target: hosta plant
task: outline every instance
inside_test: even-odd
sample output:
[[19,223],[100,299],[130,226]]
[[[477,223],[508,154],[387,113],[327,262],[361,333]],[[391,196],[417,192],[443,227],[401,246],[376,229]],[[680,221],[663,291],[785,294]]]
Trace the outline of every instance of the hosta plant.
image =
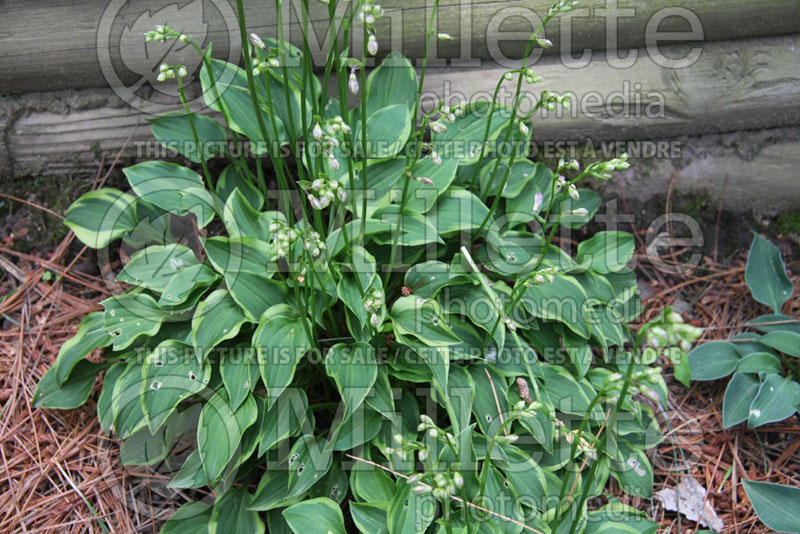
[[800,406],[800,320],[781,314],[781,308],[794,292],[793,284],[787,274],[779,249],[762,236],[755,234],[749,253],[745,273],[745,280],[754,299],[772,309],[773,313],[761,316],[746,323],[750,331],[734,335],[728,341],[713,341],[700,345],[689,354],[692,380],[714,380],[733,375],[726,389],[723,401],[723,427],[728,428],[746,421],[750,429],[785,419],[793,415]]
[[[174,80],[186,109],[151,119],[155,138],[179,151],[193,166],[153,160],[125,168],[129,192],[105,188],[82,195],[68,210],[67,223],[81,241],[124,264],[101,311],[88,314],[35,391],[35,406],[66,409],[85,403],[98,373],[104,370],[97,410],[103,428],[121,440],[120,461],[135,465],[178,465],[170,484],[173,488],[210,488],[213,498],[184,504],[162,528],[164,533],[275,532],[317,533],[376,532],[655,532],[656,525],[643,514],[608,495],[604,506],[587,506],[613,476],[625,493],[650,497],[654,474],[646,451],[661,440],[656,414],[668,395],[653,351],[642,353],[650,325],[633,334],[627,325],[641,314],[634,273],[626,266],[635,248],[631,234],[603,231],[580,243],[574,256],[554,243],[561,228],[582,228],[598,210],[600,198],[584,185],[627,166],[626,155],[584,166],[562,160],[554,171],[526,158],[533,112],[567,104],[567,99],[545,91],[532,111],[520,112],[522,88],[541,81],[525,64],[532,49],[550,42],[532,34],[521,68],[508,71],[499,82],[517,87],[511,107],[489,101],[443,104],[423,113],[419,107],[426,63],[417,73],[402,55],[391,52],[368,76],[364,65],[377,48],[374,24],[382,10],[372,2],[354,2],[343,20],[330,0],[331,45],[321,82],[313,71],[307,44],[300,49],[285,42],[279,18],[277,39],[248,35],[239,1],[244,68],[217,60],[184,35],[162,26],[147,35],[148,41],[185,41],[202,55],[201,79],[205,101],[220,120],[190,111],[182,83],[184,66],[162,64],[160,79]],[[355,25],[367,36],[360,51],[345,46]],[[573,6],[561,1],[549,9],[545,21]],[[672,325],[681,319],[668,313],[652,329]],[[435,1],[426,40],[435,38]],[[85,357],[102,348],[99,364]]]

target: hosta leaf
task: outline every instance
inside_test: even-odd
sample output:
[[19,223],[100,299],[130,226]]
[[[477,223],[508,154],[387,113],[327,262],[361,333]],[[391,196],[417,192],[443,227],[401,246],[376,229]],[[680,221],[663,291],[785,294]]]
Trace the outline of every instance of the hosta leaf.
[[477,162],[480,157],[480,148],[484,140],[495,141],[503,128],[511,119],[511,109],[504,106],[495,106],[488,132],[488,140],[485,136],[489,122],[490,104],[482,100],[463,107],[463,113],[451,124],[446,124],[447,129],[444,133],[432,133],[433,148],[444,157],[458,159],[460,165],[469,165]]
[[259,376],[259,371],[255,361],[255,349],[248,345],[242,345],[224,350],[219,365],[220,373],[224,386],[228,393],[231,408],[235,410],[243,402],[256,386]]
[[741,357],[741,356],[734,343],[722,341],[712,341],[701,345],[692,350],[688,356],[693,380],[713,380],[725,377],[732,373],[735,369]]
[[208,525],[211,519],[212,509],[208,504],[201,502],[187,502],[176,511],[169,520],[165,522],[161,529],[161,534],[208,534]]
[[159,306],[174,306],[182,304],[192,295],[194,290],[207,287],[214,283],[219,277],[214,271],[204,264],[198,264],[181,269],[172,277],[167,285],[163,290],[158,302]]
[[737,364],[736,371],[746,373],[755,373],[766,372],[767,374],[780,373],[782,370],[781,360],[776,356],[766,352],[754,352],[742,357]]
[[[210,117],[182,111],[173,111],[146,120],[152,124],[152,132],[154,136],[164,147],[176,151],[190,159],[195,164],[223,153],[227,139],[227,135],[223,127],[215,120]],[[198,145],[192,130],[193,125],[200,144]]]
[[190,396],[203,390],[211,377],[211,367],[208,363],[200,364],[192,346],[181,342],[170,340],[160,345],[146,357],[142,370],[143,383],[141,390],[142,409],[151,432],[155,432],[175,410],[180,402]]
[[112,241],[124,235],[135,228],[137,224],[135,212],[136,197],[112,188],[102,188],[84,194],[71,204],[66,213],[65,223],[75,234],[80,241],[91,248],[97,249],[105,247]]
[[270,235],[269,227],[272,220],[284,217],[277,212],[260,212],[256,210],[242,192],[237,188],[230,195],[223,209],[223,222],[230,237],[252,237],[267,242]]
[[289,472],[287,466],[287,462],[283,462],[272,472],[265,473],[260,482],[256,490],[250,509],[260,511],[267,511],[286,506],[298,501],[300,498],[288,498],[288,488]]
[[652,495],[653,485],[653,471],[649,460],[643,452],[623,441],[618,441],[620,459],[622,461],[613,460],[611,464],[611,472],[620,485],[624,492],[631,495],[648,498]]
[[[481,168],[479,175],[481,191],[485,193],[484,197],[493,197],[499,193],[503,198],[512,199],[517,198],[530,181],[536,178],[540,168],[547,168],[541,163],[535,163],[527,159],[516,159],[509,168],[508,161],[502,160],[489,160]],[[508,172],[508,177],[502,192],[498,191],[506,172]],[[490,180],[494,172],[494,180],[490,188]],[[533,203],[529,207],[529,212],[532,213]],[[547,169],[548,178],[552,173]],[[497,163],[497,171],[494,170]]]
[[240,193],[246,200],[251,208],[258,211],[263,205],[264,199],[262,194],[249,179],[242,175],[242,174],[235,164],[229,164],[222,172],[217,179],[216,186],[216,192],[222,202],[227,204],[234,191],[238,189]]
[[213,482],[218,480],[226,466],[236,454],[244,431],[257,420],[257,408],[256,403],[252,396],[248,396],[247,400],[235,410],[231,410],[226,392],[221,389],[214,394],[205,404],[198,423],[197,436],[198,449],[207,479]]
[[327,442],[322,438],[317,438],[309,434],[298,438],[290,450],[288,462],[289,475],[288,484],[288,498],[301,495],[319,481],[327,473],[332,461],[332,450],[327,447]]
[[165,246],[157,245],[148,247],[135,253],[116,278],[121,281],[161,292],[166,288],[174,277],[184,269],[198,265],[199,263],[192,250],[182,244],[170,244]]
[[111,407],[114,431],[119,439],[125,439],[135,431],[146,426],[147,422],[143,411],[141,395],[143,384],[142,368],[139,362],[131,360],[122,375],[116,380],[112,398]]
[[800,334],[792,332],[782,331],[774,331],[766,334],[760,339],[760,342],[784,354],[795,357],[800,357]]
[[768,376],[762,381],[759,391],[751,405],[748,420],[748,427],[753,428],[769,423],[783,420],[794,414],[800,404],[800,384],[788,378],[774,374]]
[[268,407],[272,404],[286,387],[292,382],[297,364],[302,357],[311,347],[311,340],[307,337],[303,322],[308,319],[286,304],[278,304],[269,308],[262,317],[253,337],[253,342],[257,349],[258,357],[262,378],[268,390]]
[[393,234],[385,236],[378,234],[373,238],[378,244],[391,245],[394,240],[394,234],[397,230],[398,221],[401,223],[402,232],[398,240],[398,246],[416,246],[431,243],[443,243],[432,221],[425,216],[407,209],[403,213],[402,217],[399,217],[399,206],[392,205],[377,209],[373,216],[381,221],[393,224]]
[[200,228],[205,227],[215,215],[214,201],[206,189],[201,176],[188,168],[172,163],[160,161],[148,161],[127,167],[123,170],[133,191],[141,198],[171,213],[178,215],[194,214],[197,218],[197,223]]
[[748,419],[750,412],[750,407],[758,392],[760,387],[760,382],[758,378],[752,375],[741,372],[737,372],[733,376],[726,389],[723,400],[723,428],[729,428]]
[[[483,202],[473,194],[463,189],[452,188],[438,198],[435,208],[428,216],[441,236],[450,236],[460,232],[465,232],[478,229],[489,214],[489,210]],[[483,231],[489,233],[495,240],[499,240],[499,231],[495,222],[490,218],[486,223]]]
[[114,422],[114,414],[112,408],[112,404],[115,386],[116,382],[127,368],[127,362],[121,361],[112,365],[104,374],[101,392],[97,402],[97,414],[98,420],[103,431],[108,435]]
[[356,526],[362,534],[389,534],[387,522],[387,507],[385,504],[361,503],[350,501],[349,504],[351,515]]
[[226,273],[225,279],[231,298],[240,306],[246,317],[256,323],[266,310],[273,305],[288,302],[288,292],[286,286],[263,275],[243,271],[236,273]]
[[399,52],[393,51],[388,54],[377,68],[373,69],[368,76],[365,90],[366,94],[367,117],[379,110],[392,105],[402,104],[408,107],[410,113],[413,112],[418,86],[417,75],[410,61]]
[[435,300],[412,296],[401,297],[396,300],[391,310],[392,325],[398,334],[413,336],[429,346],[434,347],[443,347],[454,344],[460,341],[445,322],[439,306]]
[[334,501],[340,505],[344,502],[345,498],[348,494],[349,482],[347,475],[338,462],[334,462],[328,472],[317,485],[311,488],[309,495],[311,498],[326,497]]
[[779,314],[783,303],[790,298],[793,292],[793,285],[786,273],[780,250],[773,244],[758,234],[754,233],[754,237],[748,257],[745,273],[745,280],[755,300],[772,308],[775,314]]
[[567,198],[557,206],[553,207],[553,213],[564,213],[568,211],[573,211],[582,208],[588,211],[587,215],[574,215],[576,214],[563,215],[560,219],[560,224],[573,229],[580,228],[591,220],[599,209],[601,202],[601,198],[599,194],[589,189],[578,189],[579,199],[574,201],[572,198]]
[[241,272],[247,272],[269,276],[274,272],[269,255],[269,248],[267,243],[258,239],[251,237],[228,238],[224,237],[213,237],[205,240],[203,244],[209,260],[215,269],[222,274],[227,274]]
[[213,348],[223,341],[235,337],[247,319],[239,305],[233,299],[227,291],[220,289],[209,294],[204,301],[200,303],[196,309],[192,319],[192,343],[199,359],[203,361]]
[[586,384],[585,380],[578,382],[566,368],[558,365],[542,364],[541,369],[543,383],[549,399],[557,410],[581,416],[587,415],[596,420],[603,420],[603,411],[596,405],[590,414],[586,414],[594,394],[588,395],[586,390],[580,384]]
[[175,443],[192,429],[196,428],[198,419],[202,406],[199,404],[195,404],[182,411],[172,413],[163,426],[152,432],[147,426],[139,429],[125,440],[120,450],[120,460],[123,465],[153,465],[166,459]]
[[544,283],[531,285],[525,289],[521,302],[529,310],[531,314],[542,319],[558,321],[583,338],[588,338],[590,333],[584,310],[587,296],[584,290],[574,277],[567,275],[557,275],[552,282],[546,281]]
[[770,528],[776,531],[788,533],[800,533],[800,488],[766,482],[754,481],[743,479],[742,483],[749,499],[760,520]]
[[[418,161],[411,172],[414,176],[431,178],[433,185],[426,185],[417,180],[410,179],[407,193],[406,208],[422,214],[426,213],[435,205],[437,198],[448,190],[455,177],[458,163],[455,159],[446,159],[439,165],[434,164],[432,158],[428,156]],[[394,201],[399,204],[402,199],[402,188],[395,190]]]
[[105,309],[104,314],[104,322],[106,331],[112,336],[114,350],[118,351],[129,346],[140,336],[154,336],[160,329],[163,321],[168,317],[168,313],[161,309],[152,297],[144,293],[127,293],[117,296],[113,296],[101,302]]
[[[368,502],[387,502],[391,500],[395,493],[395,484],[391,477],[381,469],[365,464],[359,462],[353,466],[351,473],[351,487],[354,494],[358,499]],[[366,458],[369,459],[368,453]]]
[[339,343],[331,347],[325,358],[325,370],[334,379],[345,406],[345,418],[350,417],[362,403],[373,386],[377,377],[378,369],[374,348],[369,343],[357,342],[352,344]]
[[394,423],[396,419],[394,400],[394,394],[391,387],[388,376],[387,365],[378,365],[378,371],[374,386],[365,399],[367,404],[374,410]]
[[379,414],[368,408],[364,404],[358,409],[349,418],[340,422],[336,439],[333,446],[333,450],[338,451],[345,451],[353,449],[373,439],[380,432],[382,425],[382,420]]
[[[539,209],[539,214],[543,216],[543,212],[550,203],[552,189],[553,173],[544,163],[538,162],[531,169],[522,171],[523,178],[527,179],[518,195],[509,196],[506,202],[506,213],[509,223],[516,223],[534,221],[534,207],[537,203],[536,196],[539,192],[543,195]],[[512,172],[516,172],[518,164],[516,162]],[[530,176],[523,176],[527,171]]]
[[94,312],[87,315],[82,319],[78,330],[74,336],[62,344],[54,365],[56,382],[58,386],[63,385],[77,364],[97,348],[106,347],[111,344],[112,338],[104,328],[103,312]]
[[295,534],[346,534],[343,516],[341,509],[337,503],[325,497],[308,500],[292,505],[281,513]]
[[284,390],[278,398],[267,411],[262,421],[261,432],[261,438],[259,446],[259,456],[264,454],[273,447],[286,439],[299,433],[307,417],[308,402],[306,394],[301,388],[290,387]]
[[765,333],[775,331],[786,331],[800,334],[800,320],[783,314],[768,314],[749,321],[745,324]]
[[[391,157],[400,152],[408,139],[411,129],[411,120],[409,107],[404,104],[397,104],[379,109],[368,116],[366,122],[366,159],[385,159]],[[353,135],[354,149],[361,155],[362,144],[361,123],[360,121],[353,126]]]
[[[500,429],[501,421],[501,411],[504,417],[508,411],[508,405],[504,393],[507,388],[506,380],[487,366],[478,365],[469,367],[468,371],[471,377],[475,392],[474,400],[472,404],[472,409],[481,430],[486,436],[495,436]],[[494,397],[497,392],[497,398]]]
[[434,519],[435,509],[428,498],[418,495],[412,491],[412,486],[404,481],[398,481],[397,491],[389,506],[387,517],[388,529],[390,534],[420,534],[425,532]]
[[70,375],[60,386],[56,380],[57,367],[51,367],[38,383],[33,395],[32,404],[34,408],[63,409],[72,409],[83,405],[91,392],[95,377],[99,371],[103,369],[105,365],[92,363],[86,360],[81,360],[75,366]]
[[633,235],[626,232],[599,232],[591,238],[578,244],[578,252],[577,261],[582,264],[588,263],[592,270],[601,273],[618,272],[632,259],[635,246]]
[[230,489],[217,499],[213,507],[208,525],[208,534],[225,534],[229,533],[246,534],[264,534],[265,526],[258,513],[248,509],[253,497],[247,492],[247,486],[243,485]]
[[169,488],[178,488],[182,489],[189,488],[198,488],[208,485],[209,481],[205,473],[200,455],[199,450],[195,449],[186,459],[181,467],[168,484]]

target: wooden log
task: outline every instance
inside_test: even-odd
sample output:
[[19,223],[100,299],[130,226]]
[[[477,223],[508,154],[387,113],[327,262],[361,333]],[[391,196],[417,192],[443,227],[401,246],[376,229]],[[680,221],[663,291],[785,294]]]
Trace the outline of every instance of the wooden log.
[[[181,6],[164,0],[146,3],[116,0],[6,0],[0,3],[0,94],[73,88],[126,87],[150,80],[168,45],[157,43],[145,48],[142,33],[166,22],[205,43],[213,42],[216,57],[236,60],[240,51],[233,0],[193,0]],[[663,37],[653,32],[679,32],[678,40],[707,41],[780,35],[800,31],[800,3],[795,0],[711,0],[700,2],[689,0],[584,0],[574,12],[561,15],[544,32],[555,44],[548,54],[572,53],[580,55],[586,50],[641,48]],[[492,0],[486,1],[460,0],[440,3],[437,31],[452,34],[453,42],[433,42],[431,66],[479,67],[489,68],[520,57],[527,39],[555,0]],[[433,4],[432,0],[393,0],[382,2],[386,13],[376,26],[382,52],[397,48],[413,59],[422,55],[426,22]],[[273,1],[248,2],[245,9],[250,30],[266,35],[275,35],[277,18]],[[313,31],[308,35],[318,66],[322,57],[328,19],[326,5],[313,1],[310,15]],[[301,43],[300,0],[284,1],[284,24],[286,36],[295,43]],[[197,57],[191,50],[176,51],[166,58],[173,63],[197,64]],[[353,49],[360,50],[361,36],[355,31]]]
[[[647,58],[641,57],[632,68],[624,70],[615,69],[599,56],[584,69],[568,70],[555,61],[540,64],[535,70],[546,79],[541,85],[557,92],[571,91],[575,94],[573,106],[566,116],[536,116],[533,122],[533,137],[545,149],[552,148],[555,142],[579,142],[586,139],[609,140],[647,139],[800,125],[800,35],[766,39],[727,41],[705,44],[697,62],[689,68],[668,69]],[[125,155],[133,159],[151,159],[161,154],[142,113],[127,107],[108,89],[83,92],[66,92],[6,98],[0,105],[0,122],[5,121],[5,144],[0,144],[0,173],[13,175],[94,174],[101,153],[113,156],[131,136]],[[467,71],[431,69],[426,78],[424,105],[436,98],[474,100],[489,97],[503,69],[471,69]]]

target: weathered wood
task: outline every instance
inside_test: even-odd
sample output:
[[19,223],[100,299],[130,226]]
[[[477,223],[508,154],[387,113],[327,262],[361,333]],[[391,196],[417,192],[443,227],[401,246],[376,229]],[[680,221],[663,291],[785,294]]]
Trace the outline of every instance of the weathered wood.
[[[533,123],[533,138],[548,150],[554,142],[593,140],[646,139],[800,125],[800,35],[776,38],[717,42],[704,45],[697,63],[686,69],[666,69],[644,57],[628,70],[614,69],[600,56],[584,69],[570,70],[553,61],[535,68],[545,79],[544,83],[533,86],[531,98],[545,87],[559,93],[570,91],[576,96],[568,116],[537,116]],[[110,90],[93,90],[83,101],[75,96],[51,95],[50,100],[62,101],[62,107],[25,111],[24,98],[17,98],[16,111],[6,113],[5,146],[0,145],[0,174],[93,174],[100,153],[115,154],[132,133],[132,141],[125,154],[138,159],[158,157],[153,151],[157,147],[143,114],[116,102]],[[458,72],[453,69],[432,69],[426,78],[425,103],[432,98],[487,98],[501,75],[501,69],[473,69]],[[101,107],[92,107],[91,102],[102,102]],[[43,93],[38,100],[48,100]]]
[[[164,22],[214,43],[215,55],[224,58],[236,57],[239,50],[233,0],[194,0],[184,3],[179,12],[174,1],[130,2],[123,0],[5,0],[0,5],[0,93],[131,85],[150,74],[169,45],[155,44],[145,53],[142,33]],[[599,52],[607,47],[638,48],[646,46],[648,23],[662,31],[685,32],[683,38],[707,41],[777,35],[800,31],[800,1],[787,0],[584,0],[577,10],[552,23],[545,34],[556,44],[548,53],[557,55],[565,44],[578,55],[588,48]],[[505,57],[519,58],[526,38],[554,0],[454,0],[440,4],[437,30],[452,34],[454,41],[434,43],[432,67],[442,62],[436,58],[449,58],[447,65],[492,67]],[[433,0],[393,0],[384,2],[385,16],[376,27],[382,50],[399,49],[411,58],[421,57],[425,24]],[[251,30],[267,35],[275,35],[277,18],[273,1],[248,2],[245,9]],[[326,5],[312,0],[310,17],[314,31],[310,40],[316,51],[324,41],[328,18]],[[298,44],[302,38],[299,19],[301,0],[286,0],[284,19],[287,37]],[[178,56],[188,63],[196,60],[191,51]],[[703,33],[691,35],[693,21]],[[358,34],[353,49],[360,50]]]

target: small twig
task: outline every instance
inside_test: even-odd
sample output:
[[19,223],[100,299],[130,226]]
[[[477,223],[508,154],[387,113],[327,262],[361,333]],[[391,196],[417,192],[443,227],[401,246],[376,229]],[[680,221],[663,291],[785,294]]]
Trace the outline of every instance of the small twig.
[[[544,534],[544,533],[524,523],[493,511],[465,500],[455,495],[449,495],[450,499],[465,505],[512,523],[529,531],[539,534]],[[390,473],[400,478],[408,480],[408,476],[391,469],[375,462],[346,453],[345,455],[350,458],[373,466]],[[420,481],[415,484],[426,488],[433,489],[432,486]]]
[[726,174],[722,189],[717,211],[716,223],[715,228],[715,233],[713,255],[713,259],[716,263],[718,259],[718,241],[720,224],[723,205],[727,186],[728,182],[728,175]]
[[30,201],[25,200],[21,198],[4,193],[0,193],[0,197],[8,198],[8,199],[19,202],[38,209],[46,212],[64,221],[65,217],[53,211],[48,208]]

